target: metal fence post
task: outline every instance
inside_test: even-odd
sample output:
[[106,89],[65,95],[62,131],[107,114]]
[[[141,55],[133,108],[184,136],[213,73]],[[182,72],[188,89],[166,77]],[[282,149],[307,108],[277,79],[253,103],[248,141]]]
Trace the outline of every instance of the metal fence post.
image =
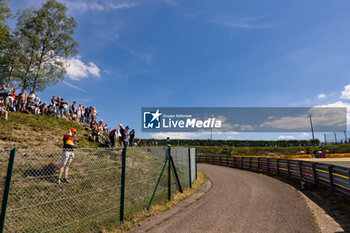
[[253,158],[249,157],[249,167],[251,170],[252,166],[251,161],[252,159]]
[[7,173],[5,185],[3,197],[1,210],[0,221],[0,232],[2,233],[4,230],[6,214],[7,207],[10,190],[11,181],[13,170],[15,158],[16,148],[12,147],[10,154],[10,158],[9,159]]
[[268,158],[266,159],[267,167],[267,172],[271,171],[270,170],[270,159]]
[[234,157],[234,167],[237,167],[236,162],[236,157]]
[[195,148],[195,155],[196,159],[195,170],[195,179],[197,179],[197,148]]
[[166,166],[168,162],[168,160],[170,160],[169,156],[167,153],[166,157],[163,167],[157,182],[151,198],[147,209],[148,211],[150,208],[155,195],[160,182],[163,176]]
[[188,148],[188,157],[189,163],[188,161],[189,169],[189,183],[191,189],[192,187],[192,181],[191,166],[191,155],[190,148]]
[[298,166],[299,164],[299,168],[300,178],[303,178],[302,167],[302,161],[299,161]]
[[171,155],[170,150],[170,146],[168,150],[169,155],[168,168],[168,199],[170,202],[171,198],[171,166],[170,157]]
[[241,159],[241,167],[244,168],[244,161],[242,156]]
[[173,169],[174,174],[175,176],[176,182],[181,193],[183,193],[182,187],[178,176],[176,167],[174,162],[172,156],[169,156],[170,162]]
[[228,167],[229,163],[229,158],[228,160],[229,156],[227,156],[226,159],[226,167]]
[[276,161],[277,173],[280,174],[279,163],[279,159],[276,159]]
[[260,168],[260,157],[258,157],[258,164],[257,165],[259,171]]
[[287,161],[287,165],[288,177],[292,176],[291,175],[290,168],[290,160],[288,159]]
[[123,221],[124,219],[124,211],[125,193],[125,182],[126,164],[126,147],[124,147],[122,153],[122,166],[121,183],[121,189],[120,206],[120,221]]
[[329,173],[330,185],[331,193],[334,193],[335,188],[334,187],[333,169],[333,165],[329,165],[328,167]]
[[314,184],[317,185],[318,181],[317,176],[316,164],[314,162],[312,165],[313,176],[314,180]]

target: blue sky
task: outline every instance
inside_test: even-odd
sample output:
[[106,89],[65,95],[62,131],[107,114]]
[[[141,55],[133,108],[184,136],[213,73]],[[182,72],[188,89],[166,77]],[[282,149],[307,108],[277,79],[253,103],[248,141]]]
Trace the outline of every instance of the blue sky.
[[[274,0],[215,1],[201,0],[145,0],[141,1],[131,0],[61,0],[69,9],[69,15],[73,16],[78,24],[74,38],[79,42],[79,55],[70,60],[71,65],[68,71],[65,81],[47,89],[38,95],[46,101],[53,95],[60,96],[88,105],[95,106],[99,112],[99,116],[113,128],[122,123],[136,129],[138,137],[165,137],[165,134],[141,133],[141,107],[159,106],[164,107],[308,107],[318,105],[343,106],[349,107],[350,89],[350,44],[350,2],[345,0],[334,1],[318,0],[305,1],[301,0],[288,1]],[[309,134],[290,134],[225,133],[214,135],[214,138],[261,139],[275,139],[283,137],[310,138]],[[32,6],[37,7],[44,1],[32,0],[12,0],[10,6],[14,13],[18,9]],[[171,134],[172,137],[209,138],[206,134]]]

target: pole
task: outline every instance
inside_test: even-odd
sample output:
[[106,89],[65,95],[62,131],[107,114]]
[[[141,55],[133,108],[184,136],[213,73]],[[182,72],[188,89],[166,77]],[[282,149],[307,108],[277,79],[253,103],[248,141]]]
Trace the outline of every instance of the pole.
[[126,147],[124,147],[122,153],[122,166],[121,183],[121,190],[120,207],[120,221],[123,221],[124,219],[124,210],[125,192],[125,182],[126,164]]
[[10,154],[10,156],[8,166],[6,180],[2,203],[0,219],[0,231],[1,233],[4,232],[5,222],[6,217],[6,213],[8,202],[10,191],[11,180],[12,176],[15,158],[16,148],[12,147]]
[[335,144],[337,144],[337,141],[336,132],[334,132],[335,140]]
[[288,177],[289,179],[291,175],[290,166],[290,161],[288,158],[287,163],[287,169],[288,173]]
[[188,148],[188,158],[189,172],[189,183],[191,189],[192,187],[192,181],[191,166],[191,150],[192,149]]
[[176,180],[176,181],[178,185],[178,187],[181,193],[183,193],[182,187],[179,179],[175,165],[175,164],[171,155],[169,156],[169,160],[173,168],[174,173]]
[[148,206],[147,210],[149,210],[155,195],[156,191],[163,176],[166,166],[168,162],[169,156],[169,154],[167,154],[166,159],[165,161],[160,175],[155,188],[150,201]]
[[328,168],[329,172],[330,188],[332,194],[334,193],[335,189],[334,183],[333,170],[333,165],[329,165]]
[[301,180],[303,178],[302,167],[302,161],[299,161],[298,164],[299,168],[299,172],[300,178]]
[[196,160],[195,167],[195,179],[197,179],[197,148],[195,148],[195,158],[196,156],[195,162]]
[[327,145],[327,141],[326,134],[324,134],[325,145]]
[[314,184],[317,185],[318,183],[318,179],[317,174],[316,165],[314,162],[312,165],[313,176],[314,180]]
[[168,199],[170,202],[171,198],[171,166],[170,157],[171,159],[170,155],[171,157],[170,152],[170,147],[168,151],[169,155],[167,156],[169,156],[168,165]]
[[345,139],[345,143],[347,143],[347,136],[346,131],[344,131]]
[[314,132],[312,120],[312,116],[310,115],[309,114],[310,120],[310,122],[312,134],[312,138],[314,141]]

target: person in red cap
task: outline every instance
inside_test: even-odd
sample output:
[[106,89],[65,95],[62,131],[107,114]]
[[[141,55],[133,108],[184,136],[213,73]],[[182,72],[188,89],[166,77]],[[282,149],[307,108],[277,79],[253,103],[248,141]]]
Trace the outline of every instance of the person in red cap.
[[63,140],[63,147],[62,160],[60,166],[60,170],[58,179],[57,183],[60,184],[62,175],[64,172],[64,177],[62,180],[62,182],[67,183],[69,183],[68,179],[68,175],[69,167],[71,163],[74,156],[74,152],[75,142],[76,142],[73,138],[73,137],[76,133],[76,131],[73,127],[68,133],[64,135]]

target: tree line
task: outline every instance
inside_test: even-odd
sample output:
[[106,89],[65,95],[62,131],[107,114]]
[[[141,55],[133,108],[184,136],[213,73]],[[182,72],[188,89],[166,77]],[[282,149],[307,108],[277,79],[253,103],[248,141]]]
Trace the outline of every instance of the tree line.
[[[73,17],[67,17],[67,7],[55,0],[48,0],[42,4],[40,8],[30,8],[19,10],[14,16],[9,7],[9,0],[0,0],[0,82],[10,86],[29,91],[42,91],[47,87],[55,84],[64,79],[68,65],[68,59],[77,54],[78,44],[73,37],[77,24]],[[9,19],[15,19],[15,26],[11,27],[8,24]]]
[[[309,140],[222,140],[200,139],[170,139],[170,144],[177,146],[202,146],[235,147],[298,147],[313,146],[317,146],[321,143],[319,139]],[[149,145],[147,144],[162,146],[165,144],[166,139],[141,139],[144,144]]]

